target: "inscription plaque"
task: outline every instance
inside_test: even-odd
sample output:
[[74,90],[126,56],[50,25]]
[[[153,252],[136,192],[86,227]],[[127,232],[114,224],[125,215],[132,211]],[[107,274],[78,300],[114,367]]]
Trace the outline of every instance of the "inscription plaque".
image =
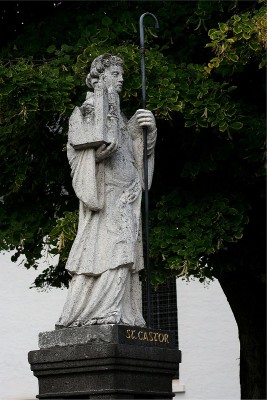
[[122,325],[93,325],[85,327],[65,328],[47,332],[43,332],[39,334],[39,347],[43,349],[60,346],[68,346],[80,344],[90,344],[95,345],[96,343],[111,344],[119,344],[145,346],[145,347],[152,346],[160,348],[167,348],[176,349],[177,347],[175,343],[175,332],[173,331],[164,330],[134,326]]
[[131,327],[123,325],[119,325],[118,328],[118,343],[146,346],[150,346],[170,348],[176,348],[175,339],[175,333],[171,331],[161,330],[150,328],[141,328],[135,326]]

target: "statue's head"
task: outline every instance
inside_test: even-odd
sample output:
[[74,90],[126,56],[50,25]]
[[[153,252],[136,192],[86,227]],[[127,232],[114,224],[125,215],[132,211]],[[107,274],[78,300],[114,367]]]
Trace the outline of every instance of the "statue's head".
[[119,92],[121,91],[123,80],[123,62],[121,58],[108,54],[104,54],[94,59],[91,65],[90,71],[86,78],[86,83],[88,87],[94,88],[96,84],[102,76],[104,82],[108,87],[112,85]]

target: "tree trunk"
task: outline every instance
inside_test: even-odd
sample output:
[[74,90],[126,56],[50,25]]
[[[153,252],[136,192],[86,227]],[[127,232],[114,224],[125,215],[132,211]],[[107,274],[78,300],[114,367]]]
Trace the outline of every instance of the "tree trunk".
[[244,268],[244,270],[231,272],[222,274],[218,279],[231,307],[237,323],[239,331],[240,347],[240,371],[241,399],[266,399],[266,309],[266,288],[264,283],[254,276],[248,273],[249,268]]

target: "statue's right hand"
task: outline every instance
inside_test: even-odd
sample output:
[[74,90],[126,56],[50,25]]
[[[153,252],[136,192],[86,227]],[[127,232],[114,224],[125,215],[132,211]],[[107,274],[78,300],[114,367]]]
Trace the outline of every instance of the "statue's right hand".
[[112,143],[107,146],[108,145],[103,144],[97,149],[95,154],[96,162],[100,162],[102,161],[111,155],[117,149],[117,145],[116,143]]

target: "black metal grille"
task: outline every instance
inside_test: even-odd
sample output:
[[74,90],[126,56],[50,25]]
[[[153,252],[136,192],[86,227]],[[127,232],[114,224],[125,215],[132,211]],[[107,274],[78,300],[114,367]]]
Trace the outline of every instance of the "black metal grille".
[[[176,284],[176,278],[174,277],[169,279],[166,283],[159,285],[157,289],[152,289],[152,313],[151,324],[153,328],[168,330],[175,332],[175,337],[177,348],[178,346],[178,324],[177,307]],[[143,314],[146,321],[147,319],[147,299],[146,290],[147,292],[145,281],[143,284]]]

